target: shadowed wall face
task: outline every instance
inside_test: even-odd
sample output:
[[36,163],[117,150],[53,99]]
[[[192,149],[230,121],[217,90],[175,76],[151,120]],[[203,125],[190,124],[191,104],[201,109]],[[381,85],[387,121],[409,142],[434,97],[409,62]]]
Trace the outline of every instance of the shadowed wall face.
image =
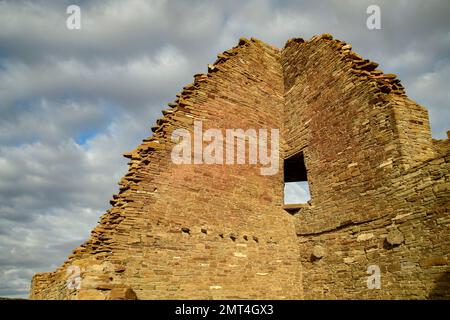
[[[376,68],[377,64],[363,59],[351,51],[350,46],[326,36],[307,42],[296,40],[288,42],[282,53],[285,87],[285,137],[288,156],[303,151],[312,196],[310,208],[299,208],[294,215],[302,260],[304,294],[306,298],[356,299],[365,298],[450,298],[450,287],[445,281],[450,262],[450,245],[449,190],[450,170],[449,141],[431,141],[427,111],[406,97],[399,81],[392,74],[384,74]],[[374,266],[380,270],[381,286],[377,289],[369,289],[367,281]]]

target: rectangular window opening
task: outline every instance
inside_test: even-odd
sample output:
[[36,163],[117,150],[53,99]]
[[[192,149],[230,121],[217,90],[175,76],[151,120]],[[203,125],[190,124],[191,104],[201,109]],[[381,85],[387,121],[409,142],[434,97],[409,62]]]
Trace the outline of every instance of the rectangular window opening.
[[311,197],[310,194],[308,181],[307,172],[305,164],[303,151],[284,160],[284,205],[301,205],[310,204]]

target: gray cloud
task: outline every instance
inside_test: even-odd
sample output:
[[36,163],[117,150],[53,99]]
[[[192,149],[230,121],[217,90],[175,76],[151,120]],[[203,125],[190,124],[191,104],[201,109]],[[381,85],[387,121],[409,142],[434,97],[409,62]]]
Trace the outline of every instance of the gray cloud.
[[58,99],[79,97],[92,100],[102,98],[124,107],[128,110],[140,108],[150,100],[160,102],[165,97],[169,96],[168,88],[180,85],[177,75],[186,78],[188,73],[187,60],[172,47],[164,47],[159,50],[154,57],[142,57],[122,63],[109,63],[103,62],[99,59],[95,62],[85,62],[73,59],[66,60],[66,57],[54,58],[34,64],[29,65],[22,62],[13,62],[6,64],[0,76],[1,87],[0,92],[3,101],[2,109],[14,108],[16,103],[27,102],[32,98],[47,97]]
[[49,101],[43,98],[32,101],[28,106],[27,110],[20,110],[11,106],[9,111],[0,121],[0,143],[3,145],[15,145],[32,141],[43,141],[54,144],[66,139],[74,137],[82,137],[85,133],[101,131],[108,125],[112,118],[105,103],[99,102],[96,103],[79,101]]
[[[192,82],[192,74],[206,71],[206,64],[214,61],[216,54],[235,45],[239,36],[256,37],[281,48],[289,37],[309,38],[313,35],[327,32],[351,44],[358,53],[380,63],[380,68],[389,73],[397,73],[405,85],[409,96],[429,109],[433,135],[442,139],[449,128],[450,30],[448,1],[380,1],[269,1],[142,1],[138,0],[78,1],[82,11],[82,30],[70,31],[65,26],[66,8],[72,1],[1,1],[0,7],[0,296],[26,296],[31,276],[36,272],[52,270],[65,259],[72,249],[86,239],[99,217],[108,206],[108,198],[117,191],[117,182],[126,169],[126,161],[121,154],[134,148],[142,138],[150,135],[150,129],[166,102],[170,102],[185,84]],[[381,6],[382,30],[369,31],[366,27],[366,8],[370,3]],[[300,186],[293,186],[292,195],[302,193]]]

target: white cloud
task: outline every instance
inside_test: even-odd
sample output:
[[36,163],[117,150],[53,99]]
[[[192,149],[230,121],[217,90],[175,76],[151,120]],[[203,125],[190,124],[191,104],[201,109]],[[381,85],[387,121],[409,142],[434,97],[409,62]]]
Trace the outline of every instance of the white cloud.
[[285,183],[284,192],[284,203],[287,204],[297,204],[306,203],[311,199],[310,195],[308,182],[304,181],[300,181],[302,182],[293,182]]

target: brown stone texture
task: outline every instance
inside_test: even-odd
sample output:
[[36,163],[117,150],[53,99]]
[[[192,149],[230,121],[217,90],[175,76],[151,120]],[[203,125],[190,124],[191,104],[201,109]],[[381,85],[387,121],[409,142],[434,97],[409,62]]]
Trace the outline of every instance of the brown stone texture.
[[[55,271],[34,275],[30,295],[32,299],[347,299],[450,298],[450,140],[432,140],[426,109],[409,99],[396,76],[376,69],[378,64],[365,60],[351,50],[351,46],[323,34],[309,40],[291,39],[281,51],[256,39],[241,39],[237,46],[218,55],[217,61],[208,67],[208,74],[195,74],[193,83],[185,87],[151,130],[155,133],[125,157],[130,158],[128,173],[121,179],[119,192],[111,201],[112,207],[105,213],[87,241],[70,255],[66,262]],[[203,129],[254,128],[279,128],[281,133],[280,170],[276,175],[263,176],[255,164],[173,164],[170,156],[174,143],[171,139],[172,130],[184,128],[192,132],[194,120],[203,121]],[[283,159],[303,151],[311,194],[310,204],[283,210]],[[379,265],[381,272],[381,289],[368,289],[366,282],[369,265]],[[80,272],[80,289],[70,289],[67,285],[67,269],[78,265]]]

